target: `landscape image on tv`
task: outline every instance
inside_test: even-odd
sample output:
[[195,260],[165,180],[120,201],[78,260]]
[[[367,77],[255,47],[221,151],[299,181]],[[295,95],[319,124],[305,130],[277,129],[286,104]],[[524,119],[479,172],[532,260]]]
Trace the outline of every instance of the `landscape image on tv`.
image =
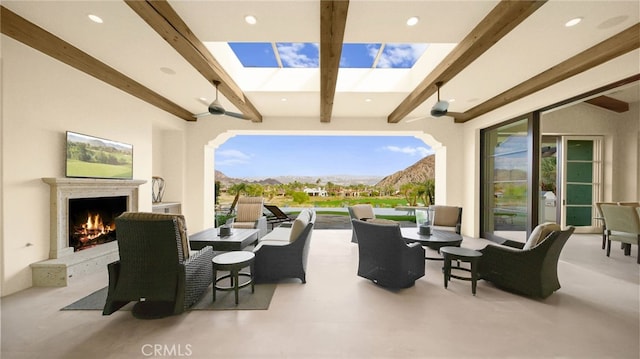
[[132,145],[72,132],[68,131],[66,137],[66,177],[133,179],[133,147]]

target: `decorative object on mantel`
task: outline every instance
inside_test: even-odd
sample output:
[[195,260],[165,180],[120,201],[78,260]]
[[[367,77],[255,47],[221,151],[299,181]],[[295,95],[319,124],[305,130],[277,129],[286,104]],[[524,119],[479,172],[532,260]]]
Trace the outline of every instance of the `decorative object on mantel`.
[[153,203],[158,203],[162,202],[162,200],[164,193],[164,188],[165,182],[163,178],[157,176],[153,176],[152,179],[152,199]]

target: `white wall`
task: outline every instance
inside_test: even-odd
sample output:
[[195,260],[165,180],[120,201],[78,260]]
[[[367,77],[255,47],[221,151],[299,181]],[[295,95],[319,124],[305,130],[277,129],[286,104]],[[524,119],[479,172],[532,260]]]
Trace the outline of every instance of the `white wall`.
[[49,186],[41,181],[42,177],[64,177],[65,141],[65,131],[69,130],[133,144],[134,152],[134,178],[150,181],[141,187],[139,210],[151,210],[152,145],[153,127],[182,122],[174,117],[111,86],[97,80],[9,38],[2,35],[2,142],[2,228],[1,277],[2,295],[6,295],[31,286],[31,272],[29,264],[49,258]]

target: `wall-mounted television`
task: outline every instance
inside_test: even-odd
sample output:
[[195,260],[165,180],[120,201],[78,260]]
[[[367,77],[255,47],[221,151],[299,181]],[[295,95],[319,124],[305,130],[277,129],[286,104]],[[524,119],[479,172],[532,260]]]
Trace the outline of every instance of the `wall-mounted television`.
[[66,135],[66,177],[94,178],[125,179],[133,179],[133,145],[73,132],[67,130]]

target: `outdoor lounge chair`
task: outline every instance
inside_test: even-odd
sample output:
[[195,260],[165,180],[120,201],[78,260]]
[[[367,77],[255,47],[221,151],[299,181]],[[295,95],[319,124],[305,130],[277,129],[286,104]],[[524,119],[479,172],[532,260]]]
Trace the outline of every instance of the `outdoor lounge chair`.
[[273,216],[267,216],[267,223],[270,224],[272,229],[274,228],[275,224],[286,222],[294,221],[296,219],[293,217],[291,217],[280,209],[278,206],[274,205],[264,204],[264,208],[266,208]]
[[107,298],[102,315],[110,315],[132,300],[138,302],[133,308],[133,315],[139,318],[154,318],[181,313],[198,301],[212,282],[212,268],[213,248],[208,246],[196,252],[190,252],[184,217],[182,215],[135,212],[126,212],[115,219],[119,254],[119,260],[108,264],[109,281]]

